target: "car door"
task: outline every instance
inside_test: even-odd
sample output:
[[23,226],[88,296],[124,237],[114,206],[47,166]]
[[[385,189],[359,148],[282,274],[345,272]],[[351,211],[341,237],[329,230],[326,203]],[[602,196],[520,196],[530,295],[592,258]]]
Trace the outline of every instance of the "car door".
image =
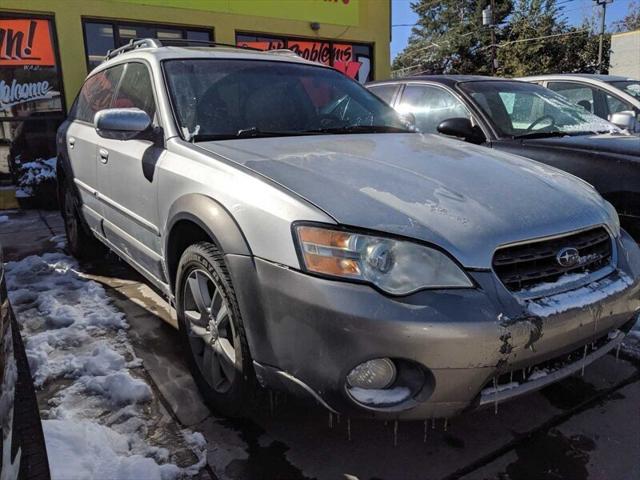
[[[159,221],[157,202],[157,177],[155,170],[164,153],[162,142],[156,139],[157,135],[150,131],[129,140],[108,139],[100,137],[97,144],[97,168],[98,188],[104,214],[104,230],[107,239],[115,249],[153,276],[163,281],[164,277],[161,267]],[[138,108],[146,112],[152,120],[154,133],[158,131],[155,96],[149,68],[144,62],[137,61],[127,63],[117,91],[112,103],[112,108]]]
[[70,121],[66,133],[66,148],[68,159],[70,163],[75,184],[80,195],[81,209],[84,217],[91,229],[102,236],[101,222],[103,213],[102,206],[95,194],[98,188],[96,151],[100,138],[96,132],[93,122],[94,115],[99,111],[110,107],[117,86],[124,68],[119,65],[94,74],[85,81],[74,107],[70,115]]
[[437,133],[437,127],[443,120],[454,118],[467,118],[471,120],[472,116],[461,100],[457,98],[454,94],[439,86],[419,84],[408,84],[403,91],[402,96],[396,108],[401,113],[411,113],[415,118],[415,124],[421,133]]

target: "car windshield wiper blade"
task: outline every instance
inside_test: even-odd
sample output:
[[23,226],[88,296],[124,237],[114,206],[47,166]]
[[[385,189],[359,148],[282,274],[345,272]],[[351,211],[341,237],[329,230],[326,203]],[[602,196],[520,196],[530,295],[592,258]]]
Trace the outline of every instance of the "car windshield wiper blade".
[[515,135],[511,138],[515,139],[536,138],[542,138],[561,137],[574,135],[587,134],[591,132],[574,132],[552,131],[547,131],[545,132],[531,132],[519,135]]
[[416,133],[406,128],[383,125],[347,125],[349,126],[333,127],[327,127],[309,130],[305,131],[312,133],[341,134],[362,133]]
[[299,136],[316,134],[320,134],[322,132],[302,131],[267,131],[261,130],[256,127],[252,127],[238,130],[235,134],[223,133],[225,134],[200,134],[194,135],[191,139],[192,142],[210,141],[225,140],[243,138],[277,137],[292,136]]

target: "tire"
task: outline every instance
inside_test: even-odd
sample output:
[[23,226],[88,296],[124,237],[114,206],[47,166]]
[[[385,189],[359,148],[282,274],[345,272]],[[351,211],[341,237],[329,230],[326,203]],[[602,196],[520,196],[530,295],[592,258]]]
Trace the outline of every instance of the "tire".
[[182,255],[177,269],[176,294],[176,309],[180,333],[189,368],[196,383],[209,408],[228,417],[242,416],[253,404],[256,388],[255,375],[238,304],[228,271],[221,251],[211,243],[201,242],[188,247]]
[[74,193],[66,181],[63,179],[61,187],[61,210],[64,221],[65,231],[67,239],[67,249],[73,256],[81,260],[89,260],[95,258],[104,252],[99,242],[92,234],[87,232],[83,222],[79,215]]

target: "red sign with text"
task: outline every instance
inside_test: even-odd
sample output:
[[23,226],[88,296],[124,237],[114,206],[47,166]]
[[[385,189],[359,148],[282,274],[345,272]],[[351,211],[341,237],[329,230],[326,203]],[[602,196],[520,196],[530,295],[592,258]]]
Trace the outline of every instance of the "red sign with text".
[[55,58],[50,29],[49,21],[42,19],[0,19],[0,67],[36,65],[41,66],[55,66]]

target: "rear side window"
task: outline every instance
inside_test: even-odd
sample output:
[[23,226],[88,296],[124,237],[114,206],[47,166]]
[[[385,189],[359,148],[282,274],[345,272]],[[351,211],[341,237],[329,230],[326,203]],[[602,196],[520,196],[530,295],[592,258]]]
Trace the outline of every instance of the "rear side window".
[[137,108],[145,111],[152,120],[155,114],[156,109],[150,75],[148,69],[144,64],[134,62],[128,64],[111,108]]
[[110,107],[120,78],[122,74],[123,68],[122,64],[100,72],[92,76],[86,80],[80,92],[73,113],[73,117],[78,120],[93,123],[94,117],[97,112]]

